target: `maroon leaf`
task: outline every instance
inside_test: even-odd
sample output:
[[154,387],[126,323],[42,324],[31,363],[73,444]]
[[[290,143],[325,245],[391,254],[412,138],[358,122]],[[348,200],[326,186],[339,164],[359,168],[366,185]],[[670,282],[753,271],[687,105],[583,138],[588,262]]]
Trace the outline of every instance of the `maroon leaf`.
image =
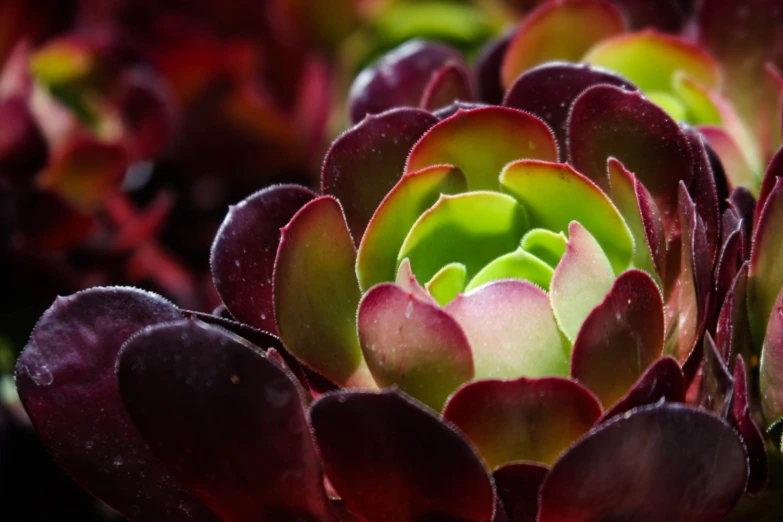
[[438,122],[437,118],[428,112],[418,109],[395,109],[379,115],[368,117],[336,139],[327,154],[323,165],[321,187],[324,194],[331,194],[338,198],[343,204],[348,224],[356,243],[360,240],[369,221],[377,207],[403,174],[406,160],[412,147],[427,130]]
[[497,469],[493,472],[493,476],[499,496],[509,516],[510,522],[536,522],[539,505],[538,500],[540,488],[549,470],[546,466],[531,463],[522,462],[508,464]]
[[398,391],[393,389],[378,393],[356,392],[340,392],[322,397],[311,408],[311,422],[329,480],[352,512],[363,522],[459,521],[464,522],[487,522],[493,517],[494,491],[486,469],[467,441],[433,414]]
[[764,439],[753,418],[749,403],[746,367],[742,355],[737,355],[734,370],[734,398],[731,412],[733,421],[745,446],[748,455],[749,475],[746,491],[751,494],[761,493],[767,485],[769,471]]
[[0,174],[9,176],[13,179],[22,179],[33,175],[47,164],[48,156],[48,145],[25,100],[17,97],[10,97],[0,102],[0,121],[4,121],[0,137]]
[[666,231],[676,218],[678,182],[683,181],[688,184],[692,176],[692,162],[687,139],[678,125],[669,115],[638,92],[629,92],[617,87],[608,85],[596,85],[583,92],[573,104],[568,123],[569,155],[570,161],[577,170],[593,180],[604,189],[608,189],[607,161],[609,157],[615,157],[642,182],[654,198],[662,214]]
[[128,412],[154,451],[173,473],[225,522],[244,522],[249,520],[312,521],[334,521],[323,486],[323,479],[302,406],[302,398],[292,376],[262,354],[257,347],[219,327],[210,326],[193,318],[148,328],[127,342],[118,357],[117,376],[122,397]]
[[605,412],[599,422],[603,422],[608,419],[626,412],[638,407],[656,403],[663,399],[669,402],[684,402],[686,389],[683,375],[679,365],[675,359],[667,356],[660,359],[651,365],[623,398],[616,402],[614,406]]
[[704,337],[703,349],[704,353],[702,371],[698,398],[700,407],[712,412],[726,420],[731,410],[734,387],[734,380],[724,359],[716,347],[711,335],[707,332]]
[[692,177],[689,187],[689,192],[692,196],[697,210],[704,223],[711,262],[715,261],[718,249],[720,234],[720,214],[717,190],[715,179],[703,139],[698,133],[691,129],[685,128],[684,133],[689,144],[693,163],[693,170]]
[[275,333],[273,272],[275,259],[280,241],[280,230],[302,206],[314,198],[315,194],[306,188],[294,185],[276,185],[257,192],[230,209],[214,240],[211,251],[211,265],[215,286],[222,300],[231,314],[239,320],[266,331]]
[[350,89],[348,105],[350,121],[355,124],[369,114],[376,114],[395,107],[418,107],[425,88],[434,72],[450,62],[466,66],[462,55],[446,45],[418,40],[412,40],[387,53],[373,65],[363,70],[355,79]]
[[458,427],[477,448],[488,468],[493,470],[502,465],[515,461],[532,461],[550,465],[571,444],[589,430],[601,414],[601,407],[595,397],[584,387],[573,381],[562,378],[548,378],[534,379],[520,378],[513,380],[485,380],[472,382],[462,387],[451,397],[444,410],[442,417]]
[[662,404],[637,408],[602,425],[575,445],[553,466],[542,487],[539,522],[575,522],[632,520],[636,522],[711,522],[720,520],[736,503],[744,489],[747,475],[744,448],[728,424],[710,414],[681,404]]
[[654,361],[660,357],[663,349],[664,329],[663,304],[659,289],[649,275],[639,270],[629,270],[619,276],[602,302],[592,310],[585,320],[575,340],[571,358],[571,376],[591,390],[601,401],[604,408],[608,408],[626,394],[628,390]]
[[[730,195],[728,199],[728,203],[729,207],[735,210],[742,222],[744,237],[751,239],[754,227],[754,215],[756,207],[756,201],[749,189],[741,186],[735,188]],[[750,258],[751,242],[749,240],[743,242],[744,246],[743,254],[745,259]]]
[[759,218],[766,202],[776,183],[778,178],[783,177],[783,146],[775,154],[767,167],[761,186],[758,199],[754,213],[753,228],[757,226]]
[[475,74],[477,82],[478,99],[489,104],[498,105],[502,103],[504,95],[504,88],[501,83],[500,71],[504,57],[508,48],[509,43],[516,33],[516,28],[512,28],[502,36],[487,43],[480,51],[476,60],[475,69]]
[[614,73],[586,64],[577,64],[565,62],[551,62],[536,67],[524,73],[516,79],[506,94],[503,105],[523,110],[537,116],[550,126],[554,133],[561,150],[567,150],[567,120],[574,100],[589,87],[601,84],[613,85],[626,90],[632,91],[636,89],[629,81]]
[[159,296],[130,288],[93,288],[68,297],[58,299],[41,318],[17,364],[17,390],[39,436],[61,466],[87,489],[120,512],[135,521],[202,521],[217,522],[218,518],[181,486],[155,457],[122,405],[114,373],[115,360],[122,344],[139,330],[154,324],[182,319],[179,310]]
[[464,101],[469,102],[474,99],[467,70],[459,64],[449,62],[435,72],[426,86],[421,99],[421,107],[425,109],[433,111],[447,106],[458,101]]
[[751,345],[749,321],[745,304],[747,288],[749,263],[747,261],[737,273],[725,295],[717,321],[715,342],[719,352],[727,365],[739,354],[750,354]]
[[742,222],[736,218],[736,212],[732,209],[727,209],[722,220],[722,229],[723,241],[717,259],[714,271],[714,286],[715,306],[713,311],[718,311],[718,305],[725,306],[724,302],[728,292],[743,263],[743,241],[745,237],[742,228]]

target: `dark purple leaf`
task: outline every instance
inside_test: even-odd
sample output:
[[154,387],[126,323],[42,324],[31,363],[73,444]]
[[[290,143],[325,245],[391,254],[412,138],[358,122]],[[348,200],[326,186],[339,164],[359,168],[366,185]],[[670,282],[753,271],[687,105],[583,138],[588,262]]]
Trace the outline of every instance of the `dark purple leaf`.
[[516,28],[513,28],[502,36],[487,43],[480,51],[476,62],[475,69],[478,91],[478,99],[483,102],[495,105],[500,105],[504,97],[504,89],[501,83],[500,72],[504,56],[508,48],[509,43],[516,33]]
[[551,62],[536,67],[524,73],[516,79],[506,94],[503,105],[523,110],[537,116],[550,126],[554,133],[561,150],[567,150],[567,121],[574,100],[587,88],[601,84],[613,85],[629,91],[637,89],[629,81],[612,72],[586,64],[577,64],[565,62]]
[[711,335],[707,332],[704,337],[703,350],[703,362],[699,393],[699,406],[706,410],[711,411],[723,419],[727,419],[731,409],[734,390],[734,380],[726,362],[714,343]]
[[573,166],[604,189],[608,190],[607,160],[611,157],[618,158],[629,171],[633,172],[652,195],[661,212],[667,234],[672,222],[676,219],[678,188],[680,181],[689,183],[692,176],[692,160],[687,139],[677,123],[665,112],[638,92],[629,92],[617,87],[608,85],[596,85],[586,90],[574,101],[568,122],[569,158]]
[[751,347],[750,330],[746,305],[746,298],[749,262],[746,262],[739,270],[727,291],[717,320],[715,341],[719,352],[727,365],[739,354],[750,354]]
[[754,215],[753,226],[755,227],[765,204],[776,183],[778,178],[783,177],[783,146],[775,154],[767,167],[761,186],[757,203],[755,208]]
[[536,522],[539,504],[538,498],[541,485],[549,470],[546,466],[524,462],[506,464],[492,472],[498,494],[509,516],[510,522]]
[[17,390],[39,436],[61,466],[88,490],[134,521],[202,521],[217,522],[217,517],[181,486],[155,457],[122,405],[114,372],[116,357],[123,343],[135,333],[148,326],[181,319],[180,310],[157,295],[129,288],[92,288],[69,297],[59,298],[41,318],[17,364]]
[[[745,187],[736,187],[729,196],[728,203],[730,208],[734,209],[741,220],[745,238],[752,238],[754,223],[754,217],[756,206],[756,201],[750,191]],[[750,257],[751,243],[750,239],[743,242],[744,247],[743,254],[743,258],[747,259]]]
[[635,409],[602,425],[575,445],[554,464],[542,487],[538,522],[586,522],[603,521],[666,522],[717,522],[733,507],[744,490],[747,474],[745,453],[740,441],[728,425],[711,414],[684,405],[664,403]]
[[338,137],[329,149],[323,165],[321,187],[323,193],[333,195],[341,201],[349,228],[356,243],[360,240],[369,221],[377,207],[403,174],[407,157],[413,146],[425,132],[439,121],[435,116],[423,110],[402,108],[392,110],[376,116],[370,116]]
[[3,124],[0,134],[0,175],[8,176],[12,179],[22,179],[32,176],[47,164],[48,156],[48,145],[25,100],[17,97],[10,97],[0,102],[0,120]]
[[417,107],[433,73],[448,63],[452,62],[467,67],[461,54],[454,49],[442,44],[418,40],[413,40],[405,43],[381,57],[376,63],[362,71],[355,79],[350,90],[348,102],[350,122],[358,124],[367,114],[377,114],[396,107]]
[[609,0],[625,14],[631,30],[636,30],[644,28],[652,28],[671,33],[678,33],[684,24],[685,18],[683,11],[676,0]]
[[492,518],[495,499],[492,485],[487,470],[469,444],[461,435],[438,419],[433,413],[395,389],[378,393],[349,391],[327,395],[315,402],[311,410],[311,422],[329,480],[352,512],[362,521],[383,522],[439,521],[457,522],[486,522]]
[[245,522],[251,520],[327,522],[334,520],[323,485],[323,479],[303,408],[302,397],[292,375],[264,356],[257,347],[223,329],[191,318],[148,328],[127,342],[118,357],[117,377],[123,400],[128,412],[154,451],[173,473],[225,522]]
[[269,332],[275,333],[273,270],[280,238],[280,230],[302,206],[314,198],[315,194],[308,189],[294,185],[276,185],[257,192],[236,205],[231,207],[216,236],[211,251],[211,264],[214,283],[222,300],[232,315],[240,321]]
[[433,111],[450,105],[458,101],[471,102],[474,98],[467,70],[459,64],[449,62],[441,68],[434,72],[422,95],[421,103],[421,107],[427,110]]
[[711,263],[714,263],[717,255],[720,236],[720,224],[721,218],[719,209],[717,189],[714,176],[704,143],[704,139],[695,131],[689,128],[685,128],[684,133],[689,144],[693,163],[692,179],[688,187],[689,192],[693,199],[697,211],[701,217],[705,228]]
[[638,407],[656,403],[663,399],[668,402],[684,402],[686,389],[683,375],[679,365],[675,359],[667,356],[660,359],[650,366],[624,397],[617,402],[611,409],[605,411],[599,422],[603,422],[609,419]]
[[749,468],[749,476],[746,491],[752,495],[760,493],[764,490],[767,484],[769,472],[765,442],[753,418],[749,403],[746,367],[742,355],[737,355],[734,367],[734,398],[732,406],[732,418],[747,451]]

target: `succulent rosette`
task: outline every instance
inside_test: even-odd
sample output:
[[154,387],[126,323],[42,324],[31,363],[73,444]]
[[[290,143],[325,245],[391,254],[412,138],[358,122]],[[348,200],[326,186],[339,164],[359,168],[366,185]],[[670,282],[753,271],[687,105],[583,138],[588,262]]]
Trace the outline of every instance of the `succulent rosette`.
[[[727,516],[775,519],[779,451],[770,443],[781,409],[780,289],[783,279],[777,264],[780,159],[769,166],[758,203],[746,188],[729,189],[720,161],[698,131],[677,121],[626,78],[593,65],[556,62],[534,66],[512,83],[525,108],[455,102],[477,82],[455,52],[440,45],[413,43],[417,57],[447,56],[424,90],[432,105],[373,111],[334,141],[322,165],[321,194],[292,184],[267,187],[231,208],[215,239],[211,255],[212,276],[225,307],[213,315],[182,310],[154,294],[127,288],[93,288],[59,300],[42,316],[17,364],[17,388],[35,428],[58,462],[89,490],[132,520],[492,521],[721,520]],[[421,76],[387,57],[357,80],[352,105],[381,103]]]

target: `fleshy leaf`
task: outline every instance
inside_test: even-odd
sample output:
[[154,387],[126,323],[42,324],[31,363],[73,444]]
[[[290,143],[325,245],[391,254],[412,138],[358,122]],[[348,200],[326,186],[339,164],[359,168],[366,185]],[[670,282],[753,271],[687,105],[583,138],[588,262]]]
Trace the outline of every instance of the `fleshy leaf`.
[[445,107],[457,101],[473,101],[473,96],[471,90],[470,81],[465,68],[457,64],[452,63],[448,63],[434,73],[426,87],[422,96],[421,107],[430,111]]
[[678,33],[685,21],[683,8],[677,0],[657,0],[653,2],[649,2],[634,0],[610,0],[612,4],[618,7],[625,15],[631,29],[635,30],[650,27],[667,32]]
[[661,219],[654,202],[644,186],[616,159],[610,158],[608,162],[609,181],[611,188],[611,198],[632,233],[635,247],[633,259],[633,266],[640,268],[657,278],[662,274],[665,254],[665,236]]
[[492,473],[498,494],[507,512],[511,522],[536,522],[538,510],[538,501],[539,491],[549,469],[541,465],[530,463],[511,463],[498,468]]
[[376,63],[362,71],[355,79],[350,90],[348,104],[351,123],[360,122],[367,114],[377,114],[395,107],[418,107],[425,88],[433,73],[449,62],[464,64],[464,60],[459,52],[445,45],[421,40],[412,40],[387,53]]
[[615,273],[619,273],[630,265],[634,249],[634,240],[622,217],[609,198],[592,182],[577,172],[569,164],[558,164],[539,161],[517,161],[506,166],[500,176],[502,189],[516,198],[527,209],[531,227],[547,229],[556,232],[566,232],[571,221],[577,221],[594,237],[607,256]]
[[671,357],[665,356],[650,365],[634,385],[630,389],[627,394],[606,411],[602,417],[601,422],[641,406],[657,403],[662,400],[669,402],[685,402],[686,387],[683,374],[678,362]]
[[321,189],[324,194],[332,195],[342,202],[351,233],[357,243],[362,236],[369,221],[377,207],[402,176],[408,154],[411,148],[427,130],[437,123],[438,119],[426,111],[410,108],[399,108],[377,115],[369,116],[337,138],[327,152],[322,169]]
[[751,343],[746,303],[748,265],[746,261],[740,268],[722,300],[722,304],[717,321],[715,340],[718,349],[727,364],[739,354],[750,354]]
[[546,291],[548,291],[554,271],[552,267],[537,257],[520,248],[510,253],[497,257],[480,270],[471,280],[465,289],[468,292],[489,282],[505,279],[518,279],[530,282]]
[[361,520],[377,522],[408,522],[416,520],[456,520],[467,522],[486,522],[492,518],[494,506],[494,491],[489,477],[480,459],[465,439],[430,412],[395,390],[380,393],[342,392],[322,397],[312,407],[310,417],[327,476],[352,512]]
[[356,313],[361,295],[354,271],[356,252],[339,203],[328,195],[311,201],[304,206],[281,231],[282,237],[277,254],[274,273],[275,307],[278,330],[281,339],[288,350],[307,365],[339,385],[374,387],[374,383],[362,355],[356,331]]
[[570,161],[574,168],[595,182],[605,190],[609,189],[606,165],[608,158],[613,157],[620,161],[629,171],[633,172],[654,198],[661,213],[666,228],[676,217],[678,183],[682,180],[688,183],[691,177],[692,164],[688,143],[678,124],[661,109],[637,92],[628,92],[614,86],[598,85],[585,90],[574,102],[568,123]]
[[629,389],[655,360],[660,357],[663,349],[664,329],[663,304],[660,291],[650,276],[640,270],[629,270],[619,276],[602,302],[592,310],[585,320],[574,342],[571,364],[571,376],[591,390],[599,399],[606,410],[627,393]]
[[556,232],[541,228],[537,228],[529,231],[522,239],[521,244],[521,248],[537,257],[552,267],[556,267],[566,250],[567,239],[562,232]]
[[302,396],[291,375],[260,353],[255,346],[221,328],[191,319],[147,328],[127,342],[118,358],[117,376],[122,397],[129,414],[155,452],[173,473],[224,521],[263,520],[267,519],[333,521],[323,484],[323,480],[303,409]]
[[769,470],[765,442],[758,427],[753,419],[749,401],[746,367],[742,356],[738,355],[735,362],[733,375],[734,381],[734,394],[731,413],[733,421],[745,446],[748,455],[749,475],[746,491],[752,495],[762,492],[765,488],[768,480]]
[[257,192],[230,209],[219,230],[212,245],[210,262],[215,286],[223,302],[234,317],[241,321],[270,332],[275,332],[273,272],[275,258],[280,240],[280,228],[284,227],[299,209],[314,198],[315,194],[306,188],[294,185],[276,185]]
[[426,133],[412,149],[406,165],[406,172],[412,172],[436,164],[451,164],[460,168],[467,177],[469,190],[497,190],[497,179],[502,168],[511,161],[527,158],[558,161],[558,149],[552,132],[544,122],[529,114],[512,108],[492,106],[460,111],[436,125]]
[[446,306],[446,311],[456,319],[466,334],[472,348],[476,379],[557,376],[568,375],[568,347],[562,338],[552,313],[546,293],[528,282],[516,280],[504,280],[487,284],[465,294],[459,295]]
[[541,63],[557,60],[576,62],[596,43],[625,31],[625,23],[622,13],[610,4],[599,0],[579,0],[568,2],[552,2],[545,4],[527,16],[509,45],[501,71],[502,84],[508,88],[520,74]]
[[553,62],[540,65],[520,75],[509,88],[503,101],[504,105],[528,112],[542,119],[553,130],[561,150],[567,150],[567,121],[573,101],[587,88],[600,84],[613,85],[631,91],[637,89],[629,81],[614,73],[585,64],[579,64],[563,62]]
[[504,88],[501,82],[501,71],[502,63],[510,42],[516,33],[515,27],[506,32],[503,36],[490,41],[482,47],[478,54],[474,67],[477,85],[478,99],[494,105],[501,105],[504,95]]
[[452,262],[458,262],[465,265],[468,277],[472,277],[491,260],[516,248],[528,227],[528,219],[524,209],[512,197],[495,192],[476,191],[452,196],[443,196],[413,224],[399,251],[398,262],[409,257],[414,274],[421,280],[429,280],[445,265]]
[[728,178],[731,183],[732,187],[743,186],[754,186],[757,184],[756,177],[753,170],[738,143],[725,128],[709,125],[701,125],[696,128],[705,138],[718,155],[725,169]]
[[428,292],[425,287],[421,286],[412,271],[411,268],[409,259],[405,258],[400,264],[395,281],[396,285],[421,300],[430,302],[432,304],[437,304],[437,302]]
[[734,392],[734,379],[724,359],[718,350],[710,334],[706,332],[704,337],[703,350],[703,364],[699,392],[699,406],[707,411],[711,411],[723,419],[727,419],[730,413],[732,405],[731,403]]
[[450,263],[437,272],[426,285],[426,289],[441,306],[445,306],[449,302],[459,293],[465,290],[467,279],[467,271],[465,266],[460,263]]
[[753,227],[756,227],[762,211],[770,194],[774,188],[778,178],[783,177],[783,147],[781,147],[772,158],[765,172],[760,189],[754,215]]
[[779,262],[783,257],[783,187],[783,179],[778,179],[770,192],[759,217],[753,240],[750,262],[748,290],[748,306],[753,342],[757,350],[765,338],[766,327],[775,309],[778,295],[783,287],[783,271]]
[[[555,463],[542,486],[539,522],[615,520],[689,522],[710,522],[719,520],[732,508],[743,492],[747,475],[744,450],[739,440],[728,425],[711,414],[679,404],[662,404],[635,409],[602,425],[580,441]],[[720,473],[715,472],[716,463],[720,464]]]
[[601,407],[596,399],[586,388],[570,380],[559,378],[528,379],[522,378],[513,381],[485,380],[470,383],[461,388],[449,399],[442,417],[458,427],[477,448],[488,468],[493,470],[501,465],[516,461],[530,461],[550,465],[568,447],[591,428],[601,414]]
[[783,292],[781,292],[777,299],[769,317],[764,344],[761,352],[760,375],[761,405],[764,416],[768,423],[774,421],[783,416]]
[[450,394],[473,377],[473,359],[467,337],[458,323],[437,305],[421,300],[394,284],[386,283],[373,287],[362,299],[358,312],[358,333],[365,360],[375,380],[380,387],[398,386],[400,390],[439,411]]
[[377,209],[370,222],[358,250],[356,272],[362,289],[366,290],[378,283],[393,281],[399,250],[411,228],[422,213],[436,203],[442,194],[453,194],[464,192],[467,187],[465,178],[460,170],[449,165],[438,165],[405,175],[389,193]]
[[602,302],[613,285],[614,275],[609,261],[596,240],[580,223],[573,221],[569,226],[569,240],[566,252],[554,272],[550,287],[551,305],[560,328],[569,340],[574,341],[583,323],[593,309]]
[[179,310],[159,296],[130,288],[93,288],[68,297],[58,299],[39,321],[16,366],[16,381],[19,394],[40,438],[61,466],[86,488],[118,511],[139,522],[160,520],[217,522],[218,518],[185,489],[155,457],[124,408],[114,376],[115,360],[123,343],[135,333],[150,325],[182,319]]
[[604,40],[589,51],[584,57],[585,61],[617,72],[636,84],[643,92],[656,92],[671,93],[675,74],[679,72],[685,73],[702,84],[715,89],[720,85],[720,71],[717,63],[705,50],[679,36],[668,35],[650,30],[646,30],[618,36]]

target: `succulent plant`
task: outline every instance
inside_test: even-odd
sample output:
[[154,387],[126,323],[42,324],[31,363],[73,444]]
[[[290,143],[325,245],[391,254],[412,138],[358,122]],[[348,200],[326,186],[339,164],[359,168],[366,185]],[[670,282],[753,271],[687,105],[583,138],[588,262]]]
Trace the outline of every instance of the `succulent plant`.
[[[358,75],[347,107],[354,125],[333,141],[322,164],[320,193],[294,184],[271,185],[231,207],[211,246],[211,270],[223,306],[210,314],[182,309],[154,294],[132,288],[96,287],[57,300],[41,318],[16,366],[17,390],[36,430],[56,460],[84,487],[132,520],[387,522],[661,521],[776,520],[781,509],[783,398],[783,271],[777,262],[783,207],[783,148],[770,161],[760,183],[730,167],[717,132],[753,147],[762,166],[776,141],[756,117],[767,99],[742,104],[735,86],[722,91],[714,73],[734,58],[716,51],[717,61],[688,41],[649,31],[608,39],[642,18],[630,2],[547,2],[527,18],[521,29],[488,47],[473,68],[450,46],[420,41],[404,44]],[[661,1],[655,22],[670,32],[685,27],[675,4]],[[704,0],[697,13],[701,29],[730,12]],[[656,61],[660,74],[647,77],[632,62],[642,56]],[[541,21],[573,9],[588,10],[553,24],[554,34]],[[541,46],[523,51],[526,34],[545,34]],[[564,26],[575,33],[587,18],[590,30],[554,42]],[[714,109],[720,118],[705,128],[703,116]],[[756,75],[767,61],[753,60]]]

